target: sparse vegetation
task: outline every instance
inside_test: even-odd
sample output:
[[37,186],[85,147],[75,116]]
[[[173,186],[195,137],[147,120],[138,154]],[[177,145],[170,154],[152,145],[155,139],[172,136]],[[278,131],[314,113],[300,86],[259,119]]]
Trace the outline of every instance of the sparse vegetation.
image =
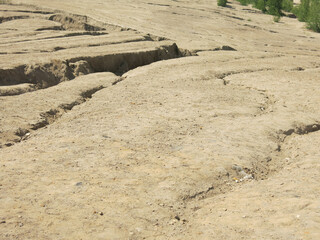
[[[283,15],[281,10],[285,8],[283,8],[283,3],[286,2],[291,2],[291,0],[236,0],[239,1],[241,5],[245,5],[252,4],[253,6],[254,7],[262,11],[262,12],[270,14],[276,16],[274,19],[275,22],[279,22],[280,21],[280,17]],[[290,3],[286,3],[284,6],[287,8],[285,9],[289,8]]]
[[12,2],[9,0],[0,0],[0,4],[10,4]]
[[227,0],[218,0],[217,5],[219,6],[226,7],[227,4]]
[[307,27],[312,30],[316,32],[320,32],[320,0],[302,0],[300,5],[297,6],[292,9],[292,12],[297,16],[299,21],[307,23]]
[[[252,6],[262,11],[262,12],[270,14],[274,16],[273,19],[274,22],[279,22],[282,15],[286,15],[281,11],[291,12],[296,15],[299,21],[306,22],[308,28],[316,32],[320,32],[320,0],[301,0],[300,5],[293,7],[293,0],[238,0],[241,5],[245,5],[252,4]],[[219,2],[223,1],[227,2],[224,0],[218,0],[218,4],[220,7]]]
[[254,7],[264,12],[271,14],[271,15],[280,16],[282,15],[281,10],[283,9],[282,5],[283,1],[287,1],[291,2],[291,0],[236,0],[238,1],[242,4],[240,5],[245,5],[252,4],[253,6]]

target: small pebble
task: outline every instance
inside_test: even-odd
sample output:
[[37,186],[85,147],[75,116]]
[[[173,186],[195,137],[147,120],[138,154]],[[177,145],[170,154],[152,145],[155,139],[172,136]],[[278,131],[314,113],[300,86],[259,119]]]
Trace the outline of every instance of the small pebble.
[[169,225],[173,225],[178,221],[175,219],[173,219],[169,221]]
[[241,167],[237,165],[233,165],[232,168],[234,170],[239,171],[237,172],[243,171],[242,167]]

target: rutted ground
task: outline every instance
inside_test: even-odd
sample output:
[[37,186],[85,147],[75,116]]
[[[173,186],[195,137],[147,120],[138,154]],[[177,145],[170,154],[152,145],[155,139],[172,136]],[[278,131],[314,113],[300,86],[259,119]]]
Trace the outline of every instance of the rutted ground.
[[[304,31],[300,23],[285,18],[280,24],[269,23],[271,17],[247,10],[233,2],[230,9],[217,8],[214,1],[166,1],[160,2],[124,1],[92,1],[90,9],[87,1],[69,2],[54,0],[40,5],[51,9],[41,10],[23,6],[8,6],[3,24],[32,18],[13,20],[8,12],[42,14],[45,22],[29,23],[30,29],[47,28],[49,22],[55,26],[19,36],[11,32],[10,38],[5,37],[9,28],[4,28],[0,59],[0,66],[11,70],[1,76],[0,81],[11,91],[18,86],[7,86],[13,81],[35,85],[31,93],[15,92],[18,96],[1,96],[1,136],[0,211],[0,238],[7,239],[259,239],[318,239],[320,222],[319,179],[320,80],[319,35]],[[30,68],[53,74],[52,80],[45,74],[30,79],[28,72]],[[57,16],[74,16],[76,24],[67,24],[66,18]],[[77,72],[71,65],[80,61],[82,65]],[[22,68],[20,78],[15,76],[17,68]],[[54,9],[64,10],[71,13],[57,13]],[[5,62],[1,57],[7,57],[13,61]],[[114,62],[114,56],[120,56],[121,60]],[[94,73],[108,70],[114,73]],[[37,68],[30,67],[37,60]]]

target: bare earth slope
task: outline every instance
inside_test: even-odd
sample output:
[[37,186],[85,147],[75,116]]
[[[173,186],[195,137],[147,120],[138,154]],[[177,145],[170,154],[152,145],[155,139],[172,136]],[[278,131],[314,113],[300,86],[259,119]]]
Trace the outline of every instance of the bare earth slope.
[[229,2],[229,8],[218,8],[215,1],[100,1],[20,0],[11,5],[0,5],[0,239],[320,239],[320,223],[320,130],[320,35],[307,30],[297,20],[284,17],[279,23],[272,23],[272,17],[236,2]]

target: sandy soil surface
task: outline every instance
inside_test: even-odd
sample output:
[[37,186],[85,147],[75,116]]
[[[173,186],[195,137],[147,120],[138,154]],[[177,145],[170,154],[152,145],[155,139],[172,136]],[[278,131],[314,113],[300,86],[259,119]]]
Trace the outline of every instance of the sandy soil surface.
[[0,239],[320,239],[320,56],[320,35],[309,31],[295,19],[283,17],[279,23],[273,23],[272,17],[233,1],[228,3],[228,8],[217,7],[216,1],[130,0],[111,1],[14,0],[10,5],[0,4]]

